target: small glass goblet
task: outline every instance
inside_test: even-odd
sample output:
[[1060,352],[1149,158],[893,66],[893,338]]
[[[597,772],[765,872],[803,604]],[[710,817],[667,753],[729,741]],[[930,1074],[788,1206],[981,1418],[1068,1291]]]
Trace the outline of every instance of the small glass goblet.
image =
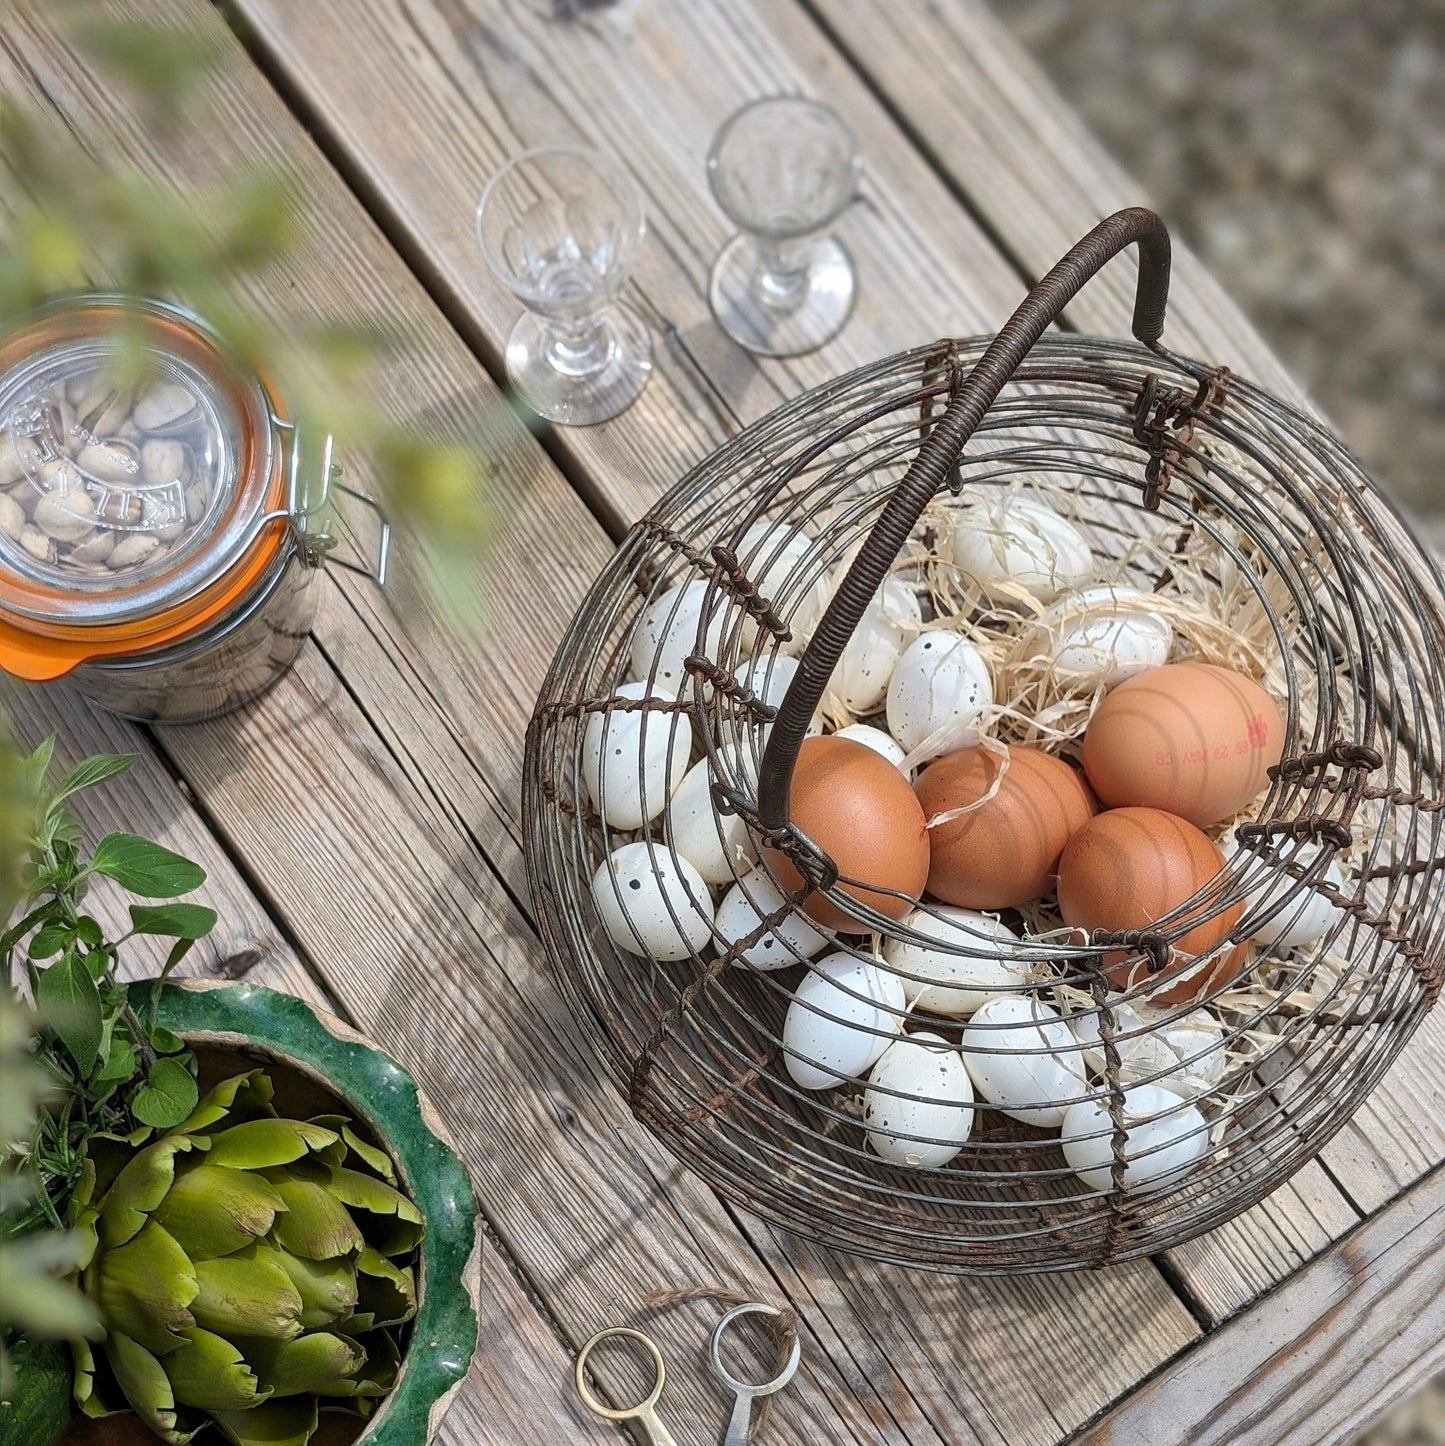
[[586,425],[612,418],[632,403],[644,388],[652,368],[651,340],[643,321],[615,301],[636,261],[646,229],[643,205],[636,187],[621,166],[596,152],[570,147],[542,147],[519,154],[492,177],[482,193],[477,209],[477,234],[483,256],[494,275],[528,308],[507,339],[506,374],[520,398],[540,416],[565,425]]
[[827,231],[856,193],[861,161],[854,137],[836,112],[821,104],[796,97],[772,97],[753,102],[731,115],[716,135],[706,163],[712,191],[721,209],[742,231],[720,253],[711,275],[710,302],[719,325],[745,349],[762,355],[787,356],[814,350],[835,335],[846,322],[854,299],[856,273],[846,248]]

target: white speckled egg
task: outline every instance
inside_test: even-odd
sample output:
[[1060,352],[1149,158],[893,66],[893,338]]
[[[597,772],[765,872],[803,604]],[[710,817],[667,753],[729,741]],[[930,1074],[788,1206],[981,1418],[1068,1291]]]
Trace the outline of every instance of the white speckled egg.
[[[630,660],[633,678],[645,681],[650,680],[679,695],[690,679],[684,661],[697,650],[699,628],[709,584],[704,579],[693,579],[676,584],[649,603],[638,619],[633,635]],[[719,597],[705,637],[703,652],[708,656],[717,656],[729,605],[725,598]]]
[[830,689],[852,715],[861,716],[874,712],[883,704],[894,669],[922,619],[920,604],[910,586],[899,577],[888,577],[874,596],[847,644],[830,681]]
[[[760,521],[747,529],[736,551],[740,562],[762,596],[770,600],[791,629],[792,639],[779,645],[784,653],[801,654],[830,600],[830,582],[826,569],[820,569],[815,540],[783,522]],[[757,624],[750,618],[743,619],[741,636],[744,646],[750,646],[757,632]],[[799,572],[818,573],[804,588]]]
[[[1156,1010],[1113,999],[1115,1041],[1120,1060],[1120,1082],[1130,1085],[1145,1080],[1190,1100],[1211,1090],[1223,1077],[1228,1063],[1224,1027],[1208,1009],[1197,1009],[1172,1018],[1169,1010]],[[1096,1011],[1090,1010],[1071,1017],[1069,1022],[1091,1069],[1103,1076],[1106,1062]]]
[[1028,631],[1024,645],[1025,655],[1050,657],[1057,677],[1076,682],[1082,687],[1112,687],[1135,674],[1167,662],[1174,642],[1171,624],[1150,609],[1147,596],[1131,588],[1104,586],[1086,589],[1060,599],[1045,618]]
[[[765,654],[740,664],[735,673],[736,680],[760,699],[765,705],[776,709],[780,707],[800,665],[797,658],[783,654],[775,655]],[[815,714],[809,723],[805,736],[818,736],[822,731],[822,720]],[[762,734],[764,741],[771,729],[771,723],[763,725]]]
[[864,1096],[863,1117],[868,1143],[877,1155],[890,1163],[923,1168],[940,1168],[954,1158],[970,1135],[973,1118],[973,1086],[958,1050],[934,1033],[920,1032],[899,1038],[887,1048],[872,1069]]
[[[608,829],[627,830],[639,828],[660,814],[684,777],[692,742],[692,727],[686,713],[634,709],[590,716],[584,733],[581,760],[582,779],[592,802],[604,816]],[[632,681],[617,688],[615,698],[638,701],[650,698],[663,703],[676,703],[676,696],[666,689]]]
[[[1252,929],[1252,938],[1263,947],[1280,950],[1303,949],[1315,944],[1334,928],[1348,919],[1344,911],[1313,888],[1286,874],[1282,874],[1250,893],[1250,911],[1241,927],[1251,930],[1251,919],[1270,909],[1279,909],[1273,917]],[[1295,851],[1282,855],[1304,867],[1311,866],[1320,853],[1320,846],[1306,841]],[[1348,888],[1344,873],[1338,860],[1332,860],[1325,869],[1324,880],[1343,891]],[[1296,892],[1288,902],[1283,902],[1292,890]]]
[[[724,897],[717,911],[715,927],[725,946],[729,946],[753,933],[765,917],[784,905],[784,896],[765,870],[759,869],[735,882]],[[763,972],[789,967],[819,954],[829,941],[800,911],[794,910],[775,927],[752,944],[738,956],[738,963]]]
[[1001,995],[985,1002],[975,1013],[962,1035],[963,1059],[980,1095],[1011,1117],[1036,1127],[1053,1128],[1061,1124],[1069,1105],[1087,1092],[1084,1062],[1068,1024],[1050,1006],[1034,998],[1018,995]]
[[[671,831],[669,840],[674,851],[693,865],[707,883],[716,884],[730,883],[752,865],[757,857],[746,824],[739,815],[722,813],[715,807],[711,790],[713,776],[709,759],[705,756],[687,772],[667,807],[667,822]],[[729,767],[729,776],[735,775],[736,767]]]
[[634,954],[665,960],[679,960],[702,950],[712,936],[713,909],[707,886],[694,867],[661,845],[644,842],[627,843],[612,852],[597,869],[593,881],[593,896],[604,927],[616,946]]
[[789,1075],[800,1088],[818,1091],[864,1075],[900,1030],[905,1006],[902,988],[896,976],[877,962],[840,951],[818,960],[799,984],[785,1016],[783,1028],[784,1059]]
[[1011,928],[989,915],[949,905],[915,910],[899,926],[949,947],[932,949],[925,943],[889,937],[884,944],[884,959],[898,971],[910,1008],[948,1017],[965,1017],[998,995],[1017,990],[1028,982],[1027,966],[1018,959],[988,957],[994,954],[1009,954],[1021,940]]
[[1048,602],[1062,592],[1087,582],[1096,572],[1092,552],[1080,531],[1045,501],[1015,492],[1001,492],[956,510],[953,531],[953,561],[991,597],[1008,597],[1008,584],[1024,589],[1038,602]]
[[837,730],[835,736],[846,738],[862,743],[887,759],[911,778],[911,771],[904,767],[906,756],[904,749],[886,731],[866,724],[856,723]]
[[894,671],[887,692],[887,730],[904,747],[914,765],[978,742],[985,715],[995,699],[987,666],[978,650],[956,633],[934,629],[921,635],[905,650]]
[[[1123,1091],[1121,1112],[1125,1128],[1123,1187],[1140,1192],[1162,1189],[1178,1181],[1209,1153],[1208,1125],[1198,1108],[1156,1085],[1142,1084]],[[1107,1100],[1085,1100],[1070,1107],[1062,1123],[1062,1150],[1068,1163],[1090,1189],[1103,1193],[1112,1190],[1113,1134]]]

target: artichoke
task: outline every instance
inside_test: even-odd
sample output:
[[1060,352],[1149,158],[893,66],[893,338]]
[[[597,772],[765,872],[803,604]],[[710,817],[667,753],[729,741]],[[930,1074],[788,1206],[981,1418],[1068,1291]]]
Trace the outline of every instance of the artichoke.
[[394,1381],[400,1361],[396,1331],[416,1313],[413,1258],[422,1236],[420,1212],[398,1188],[391,1160],[339,1116],[285,1119],[272,1107],[273,1087],[264,1072],[254,1071],[216,1084],[181,1125],[157,1137],[145,1130],[124,1140],[95,1140],[71,1212],[90,1247],[82,1261],[81,1285],[100,1310],[107,1331],[98,1351],[76,1342],[75,1400],[88,1416],[132,1408],[166,1443],[186,1443],[211,1422],[236,1446],[304,1446],[317,1427],[319,1409],[337,1409],[367,1416]]

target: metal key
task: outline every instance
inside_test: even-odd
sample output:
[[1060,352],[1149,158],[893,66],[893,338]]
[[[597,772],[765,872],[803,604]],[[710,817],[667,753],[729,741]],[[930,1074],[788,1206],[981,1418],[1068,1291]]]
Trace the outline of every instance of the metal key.
[[[664,1361],[657,1344],[643,1332],[629,1328],[615,1327],[599,1331],[585,1343],[577,1358],[575,1372],[576,1389],[587,1409],[599,1417],[618,1422],[637,1421],[644,1429],[652,1446],[677,1446],[675,1439],[656,1414],[655,1408],[663,1391],[666,1375]],[[635,1405],[624,1408],[609,1407],[595,1396],[586,1376],[586,1366],[589,1356],[597,1346],[611,1339],[624,1339],[639,1342],[651,1358],[655,1369],[655,1379],[647,1396]]]
[[779,1374],[770,1381],[756,1385],[734,1378],[723,1364],[720,1351],[722,1338],[730,1325],[741,1317],[752,1314],[779,1315],[778,1309],[763,1303],[747,1303],[730,1310],[719,1322],[712,1333],[709,1349],[710,1364],[715,1376],[735,1394],[736,1401],[722,1440],[722,1446],[749,1446],[752,1409],[755,1400],[772,1394],[787,1385],[797,1370],[801,1354],[801,1339],[794,1335],[789,1358]]

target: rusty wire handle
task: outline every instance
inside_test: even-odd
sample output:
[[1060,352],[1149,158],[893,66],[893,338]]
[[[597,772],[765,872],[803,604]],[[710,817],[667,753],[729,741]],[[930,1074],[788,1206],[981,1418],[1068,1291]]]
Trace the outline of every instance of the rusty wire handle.
[[928,436],[849,569],[806,648],[771,729],[760,768],[758,814],[763,829],[780,830],[788,825],[790,781],[805,732],[849,639],[929,501],[943,487],[948,471],[1004,386],[1035,343],[1089,279],[1128,245],[1139,244],[1140,264],[1132,327],[1136,339],[1152,347],[1162,335],[1170,268],[1170,240],[1164,223],[1154,212],[1136,206],[1110,215],[1074,246],[1033,289],[991,342]]

